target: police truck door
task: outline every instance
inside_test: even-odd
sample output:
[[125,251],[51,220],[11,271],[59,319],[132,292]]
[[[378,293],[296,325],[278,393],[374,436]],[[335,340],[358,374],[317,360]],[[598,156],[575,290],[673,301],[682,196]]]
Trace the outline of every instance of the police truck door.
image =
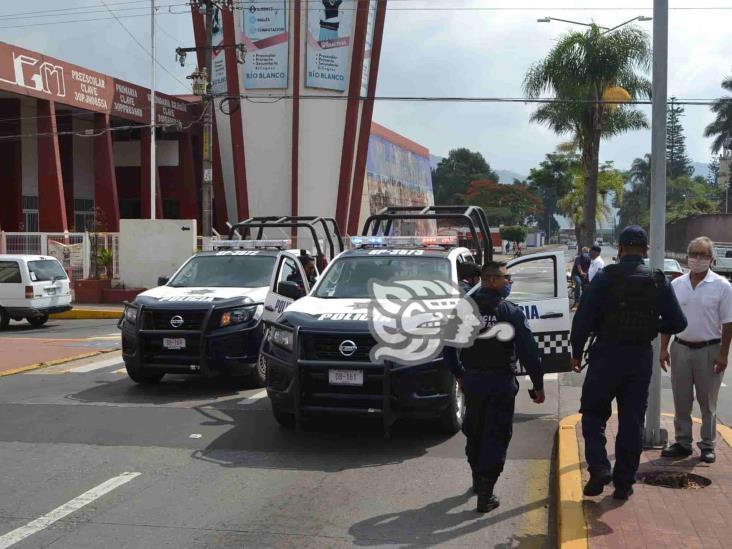
[[278,256],[276,266],[270,284],[269,290],[265,300],[262,321],[270,321],[274,320],[284,311],[286,307],[294,301],[292,298],[278,294],[278,286],[280,282],[290,282],[294,281],[301,282],[304,288],[306,294],[310,289],[308,281],[300,262],[294,254],[290,252],[281,252]]
[[508,299],[522,308],[539,347],[545,373],[571,371],[569,339],[570,322],[565,269],[565,258],[563,252],[548,252],[535,254],[513,260],[508,263],[508,269],[513,281],[511,293]]

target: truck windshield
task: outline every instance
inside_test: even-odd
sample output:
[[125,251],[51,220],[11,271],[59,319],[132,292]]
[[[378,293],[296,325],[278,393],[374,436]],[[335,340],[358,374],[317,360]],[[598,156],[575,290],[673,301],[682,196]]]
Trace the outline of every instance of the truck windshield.
[[28,267],[32,282],[33,281],[43,281],[64,280],[68,278],[61,264],[56,260],[37,260],[28,262]]
[[413,256],[409,257],[381,257],[362,256],[342,258],[332,265],[319,284],[313,296],[321,298],[346,298],[363,299],[372,297],[368,290],[368,283],[372,278],[382,282],[400,280],[432,280],[451,281],[451,264],[446,258]]
[[265,287],[269,285],[275,260],[274,256],[205,255],[193,257],[170,281],[167,286],[176,287],[225,287],[246,288]]

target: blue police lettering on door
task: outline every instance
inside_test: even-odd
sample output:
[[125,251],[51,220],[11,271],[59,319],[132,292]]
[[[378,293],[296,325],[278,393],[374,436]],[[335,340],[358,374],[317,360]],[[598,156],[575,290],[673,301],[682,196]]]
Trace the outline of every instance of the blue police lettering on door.
[[291,300],[279,299],[278,298],[274,306],[274,308],[275,312],[280,313],[282,313],[287,306],[292,302]]
[[527,319],[539,319],[540,317],[537,305],[518,305],[524,313]]

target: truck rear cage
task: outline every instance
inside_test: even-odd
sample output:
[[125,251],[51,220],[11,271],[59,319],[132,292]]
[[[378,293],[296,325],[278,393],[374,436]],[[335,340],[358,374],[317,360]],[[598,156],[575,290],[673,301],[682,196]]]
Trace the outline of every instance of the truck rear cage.
[[[246,219],[230,226],[229,231],[229,239],[233,240],[236,232],[240,234],[245,238],[256,240],[263,240],[264,229],[271,228],[278,228],[305,229],[309,231],[314,244],[320,265],[324,265],[324,259],[331,259],[343,250],[343,243],[339,227],[335,219],[330,217],[310,216],[260,216]],[[329,255],[325,254],[318,235],[318,230],[321,230],[327,242]],[[255,229],[257,236],[252,236]]]
[[363,236],[376,236],[380,235],[389,236],[392,230],[394,221],[447,220],[455,221],[467,226],[470,236],[475,247],[477,264],[482,264],[493,259],[493,249],[489,225],[485,212],[479,206],[451,205],[439,206],[419,206],[387,207],[367,218],[362,231]]

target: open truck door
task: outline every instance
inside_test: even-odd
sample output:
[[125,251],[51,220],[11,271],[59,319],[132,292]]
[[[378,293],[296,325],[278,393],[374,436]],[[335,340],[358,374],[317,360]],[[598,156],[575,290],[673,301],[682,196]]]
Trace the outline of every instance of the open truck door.
[[296,254],[291,251],[283,251],[278,256],[276,266],[264,304],[263,321],[273,321],[294,301],[307,294],[310,290],[310,285],[301,263]]

